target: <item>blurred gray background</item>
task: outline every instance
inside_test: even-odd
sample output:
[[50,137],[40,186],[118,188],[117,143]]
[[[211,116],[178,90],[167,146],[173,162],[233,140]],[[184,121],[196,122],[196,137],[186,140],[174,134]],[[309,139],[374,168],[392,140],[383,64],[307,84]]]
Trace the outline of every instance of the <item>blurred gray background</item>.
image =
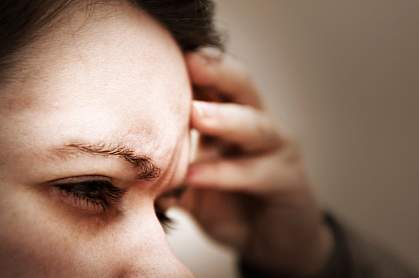
[[[227,51],[242,60],[251,73],[279,127],[293,134],[300,141],[305,154],[308,171],[320,201],[347,223],[366,237],[381,243],[419,271],[419,134],[419,1],[355,0],[346,1],[218,0],[217,5],[217,23],[221,30],[227,33]],[[198,277],[235,277],[234,255],[204,238],[185,216],[175,210],[173,213],[180,221],[177,231],[172,234],[169,240],[182,261],[193,270]]]

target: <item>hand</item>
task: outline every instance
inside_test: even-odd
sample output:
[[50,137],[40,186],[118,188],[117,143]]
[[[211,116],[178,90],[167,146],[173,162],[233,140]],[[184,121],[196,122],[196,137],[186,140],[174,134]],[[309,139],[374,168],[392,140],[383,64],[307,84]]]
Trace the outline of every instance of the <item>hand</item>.
[[215,53],[193,53],[186,56],[191,79],[195,87],[196,98],[217,101],[229,101],[229,103],[194,101],[191,118],[191,125],[205,138],[213,138],[205,141],[196,161],[190,165],[186,183],[189,187],[181,201],[182,206],[188,210],[208,235],[217,241],[233,248],[247,261],[267,271],[289,272],[304,274],[316,273],[325,263],[333,246],[332,238],[328,229],[322,222],[322,214],[311,191],[308,181],[304,173],[302,158],[294,141],[278,131],[264,112],[255,86],[237,63],[230,58]]

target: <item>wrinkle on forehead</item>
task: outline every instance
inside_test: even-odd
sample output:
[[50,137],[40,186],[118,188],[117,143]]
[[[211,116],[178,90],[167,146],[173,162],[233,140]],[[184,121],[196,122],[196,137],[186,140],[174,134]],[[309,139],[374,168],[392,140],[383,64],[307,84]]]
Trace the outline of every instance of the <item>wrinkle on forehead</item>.
[[[68,28],[68,32],[52,32],[49,37],[59,36],[47,43],[32,47],[34,60],[25,64],[31,72],[22,74],[22,79],[4,92],[0,89],[0,113],[9,117],[0,117],[0,131],[9,129],[9,139],[15,137],[19,129],[29,137],[32,146],[37,142],[52,141],[59,141],[69,137],[122,138],[131,142],[139,148],[145,149],[162,158],[169,156],[188,127],[191,91],[184,61],[180,50],[169,33],[152,18],[133,7],[120,4],[112,16],[108,7],[104,12],[108,15],[95,22],[92,16],[77,33],[75,28]],[[19,112],[23,113],[17,117],[12,116]]]

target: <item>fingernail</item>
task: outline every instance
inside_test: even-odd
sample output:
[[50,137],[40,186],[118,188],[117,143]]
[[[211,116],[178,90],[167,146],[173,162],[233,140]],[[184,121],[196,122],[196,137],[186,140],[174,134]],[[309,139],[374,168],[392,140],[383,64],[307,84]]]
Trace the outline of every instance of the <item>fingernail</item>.
[[199,101],[194,101],[193,104],[194,109],[200,118],[207,117],[210,115],[210,112],[213,107],[211,103]]
[[208,65],[214,62],[219,61],[221,60],[222,56],[222,52],[219,50],[215,48],[203,48],[198,51],[196,57],[198,62],[204,65]]
[[221,50],[213,47],[205,47],[207,48],[200,49],[199,53],[201,53],[203,57],[210,61],[217,61],[221,59],[223,54]]

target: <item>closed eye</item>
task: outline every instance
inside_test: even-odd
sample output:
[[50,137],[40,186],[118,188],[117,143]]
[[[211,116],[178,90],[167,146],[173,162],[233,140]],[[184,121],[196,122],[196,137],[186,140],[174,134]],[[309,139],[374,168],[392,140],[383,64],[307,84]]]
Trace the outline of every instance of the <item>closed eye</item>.
[[55,194],[66,204],[79,209],[90,214],[100,214],[111,208],[116,206],[121,200],[126,190],[114,186],[109,178],[97,176],[89,176],[87,177],[75,177],[59,180],[52,183],[52,187]]
[[186,186],[181,186],[168,191],[163,193],[156,199],[155,203],[155,207],[156,215],[161,223],[166,233],[168,233],[175,228],[176,224],[175,220],[167,215],[167,212],[173,204],[179,201],[186,190]]
[[[88,214],[100,215],[113,208],[116,208],[122,199],[126,190],[113,185],[112,180],[109,178],[101,176],[85,176],[83,177],[74,177],[62,179],[51,182],[52,189],[55,195],[59,197],[59,200],[68,205]],[[154,207],[156,215],[162,226],[166,232],[173,229],[174,221],[166,215],[167,207],[160,205],[163,203],[157,200]],[[166,200],[174,198],[180,194],[182,190],[176,189],[175,190],[162,194],[163,198]]]

